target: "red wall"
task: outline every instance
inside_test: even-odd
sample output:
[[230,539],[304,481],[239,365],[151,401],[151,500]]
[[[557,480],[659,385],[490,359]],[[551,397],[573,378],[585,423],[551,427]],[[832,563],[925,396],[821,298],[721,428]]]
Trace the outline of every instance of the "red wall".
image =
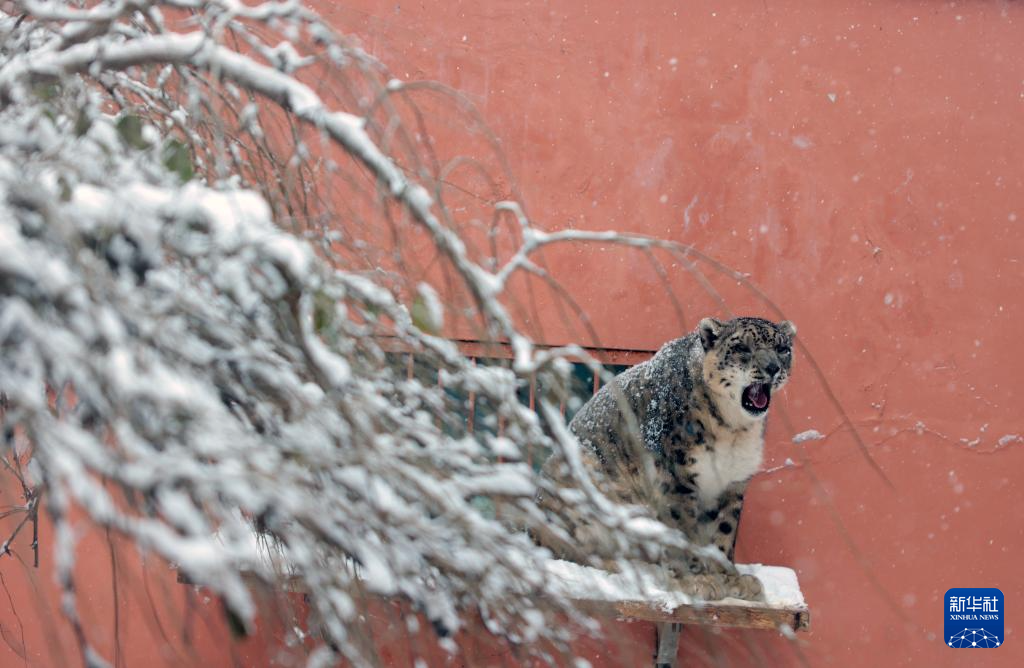
[[[531,216],[543,227],[617,228],[689,243],[747,275],[799,326],[801,339],[892,487],[867,463],[804,353],[797,357],[793,381],[772,410],[765,467],[748,494],[738,558],[795,567],[812,610],[812,629],[796,648],[768,633],[688,633],[682,649],[690,665],[715,662],[834,665],[954,665],[966,659],[942,644],[942,595],[948,587],[1000,587],[1007,598],[1006,645],[984,655],[986,665],[1024,664],[1018,611],[1024,601],[1022,481],[1024,438],[1019,335],[1023,330],[1024,250],[1024,5],[1008,2],[826,2],[822,0],[756,0],[748,2],[521,2],[312,2],[342,30],[352,32],[401,79],[433,79],[458,89],[476,104],[498,137]],[[136,582],[113,595],[105,537],[89,534],[80,571],[83,605],[104,650],[112,649],[115,608],[121,621],[121,665],[245,664],[264,665],[274,656],[272,631],[240,647],[229,644],[215,602],[191,601],[160,565],[143,570],[133,552],[124,549],[118,566]],[[682,323],[650,263],[638,254],[595,248],[548,253],[549,264],[591,315],[603,346],[647,351],[693,327],[698,316],[722,311],[680,263],[665,262],[672,290],[684,308]],[[50,564],[37,571],[8,556],[0,564],[8,594],[0,594],[0,665],[58,666],[74,655],[70,634],[60,630]],[[613,642],[586,645],[596,665],[635,665],[652,633],[648,625],[627,625],[612,632]],[[752,293],[709,271],[733,312],[772,314]],[[506,651],[476,648],[470,665],[510,665]],[[549,343],[570,336],[541,304]],[[828,437],[796,446],[790,437],[812,427]],[[159,615],[143,614],[148,596],[158,599]],[[485,150],[468,140],[450,153]],[[512,181],[496,185],[499,196],[512,193]],[[13,650],[23,633],[25,662]],[[18,502],[7,489],[2,504]]]
[[[869,466],[803,354],[769,426],[767,471],[754,480],[740,537],[739,558],[796,567],[813,612],[801,652],[812,665],[951,665],[965,659],[942,644],[942,593],[958,586],[999,586],[1007,597],[1006,645],[984,656],[995,665],[1024,664],[1024,643],[1015,611],[1024,598],[1022,480],[1024,433],[1019,336],[1024,329],[1024,167],[1024,7],[1018,3],[836,2],[797,0],[734,2],[521,2],[373,2],[315,3],[339,28],[353,32],[402,79],[435,79],[468,95],[499,137],[531,215],[543,227],[620,228],[689,243],[746,274],[798,325],[802,341],[893,487]],[[693,327],[698,316],[721,311],[680,265],[666,267],[687,316],[681,324],[653,269],[637,254],[597,249],[548,254],[549,263],[591,314],[604,346],[649,350]],[[749,293],[709,273],[735,313],[772,313]],[[795,446],[790,437],[813,427],[829,437]],[[747,642],[727,633],[718,644],[735,648]]]

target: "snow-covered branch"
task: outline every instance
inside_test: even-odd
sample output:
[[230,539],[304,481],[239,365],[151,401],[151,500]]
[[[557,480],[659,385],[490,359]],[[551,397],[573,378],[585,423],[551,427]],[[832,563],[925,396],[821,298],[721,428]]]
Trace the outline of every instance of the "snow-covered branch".
[[[549,623],[551,613],[574,615],[571,604],[546,578],[552,554],[534,544],[527,532],[548,532],[571,544],[568,529],[542,509],[539,499],[569,502],[590,524],[606,531],[624,560],[687,547],[681,536],[646,518],[645,510],[612,504],[591,481],[556,403],[565,397],[568,356],[590,361],[582,347],[541,352],[518,328],[503,299],[508,280],[539,248],[557,242],[608,240],[647,249],[656,242],[612,234],[542,233],[523,223],[522,246],[501,269],[479,263],[417,175],[372,137],[365,110],[332,104],[300,78],[304,67],[331,67],[342,51],[359,63],[371,62],[294,1],[249,6],[228,0],[124,0],[83,8],[60,2],[21,2],[24,15],[0,15],[0,390],[6,397],[4,462],[14,471],[28,460],[26,512],[42,505],[57,528],[58,577],[66,592],[63,604],[91,665],[100,662],[77,615],[72,574],[75,552],[72,507],[176,565],[193,581],[215,589],[243,624],[251,624],[254,611],[247,575],[276,587],[284,577],[301,581],[329,645],[360,666],[368,662],[365,645],[355,641],[358,592],[403,597],[441,629],[457,630],[467,610],[480,610],[490,628],[516,641],[565,640],[563,627]],[[358,213],[383,228],[397,207],[420,229],[482,315],[488,339],[508,342],[515,356],[511,368],[476,365],[450,341],[436,336],[445,313],[429,284],[410,307],[409,293],[315,250],[275,212],[301,210],[317,193],[305,183],[286,186],[293,164],[313,175],[303,142],[312,134],[353,161],[378,184]],[[571,465],[571,479],[557,482],[537,475],[525,453],[559,451]],[[459,393],[470,393],[493,410],[482,429],[470,433],[460,419]],[[256,105],[288,129],[285,153],[258,131]],[[519,401],[519,387],[533,375],[551,389],[534,412]],[[310,48],[258,42],[267,34],[308,37]],[[161,13],[188,15],[186,32],[176,32]],[[257,156],[272,174],[261,183],[248,156]],[[259,534],[273,543],[273,560],[255,549]],[[433,370],[429,378],[410,373],[410,359]],[[386,342],[397,342],[404,357],[396,361]],[[224,35],[246,35],[240,51]],[[333,178],[327,167],[314,178]]]

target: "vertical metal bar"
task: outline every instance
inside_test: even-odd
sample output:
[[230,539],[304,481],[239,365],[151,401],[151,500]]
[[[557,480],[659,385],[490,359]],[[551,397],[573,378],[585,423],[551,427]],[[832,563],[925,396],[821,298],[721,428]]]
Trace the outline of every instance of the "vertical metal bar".
[[682,624],[670,622],[661,622],[656,625],[656,632],[657,652],[654,663],[656,668],[675,668],[679,642],[679,636],[682,629]]

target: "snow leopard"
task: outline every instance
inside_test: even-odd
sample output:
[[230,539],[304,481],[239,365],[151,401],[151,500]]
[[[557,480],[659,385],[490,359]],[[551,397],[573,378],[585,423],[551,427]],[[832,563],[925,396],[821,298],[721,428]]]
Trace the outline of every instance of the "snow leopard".
[[[576,414],[568,425],[583,447],[584,460],[593,470],[602,490],[620,502],[646,505],[660,521],[683,532],[691,544],[714,547],[733,563],[737,532],[747,483],[761,465],[767,413],[773,397],[790,378],[796,328],[790,321],[774,322],[753,316],[722,321],[710,317],[702,319],[694,332],[665,344],[652,358],[625,371],[599,390]],[[684,590],[708,600],[729,596],[754,599],[761,597],[761,584],[754,576],[739,574],[716,559],[697,558],[690,554],[669,565]],[[586,545],[587,528],[576,526],[575,538]],[[549,472],[558,468],[557,461],[547,463]]]

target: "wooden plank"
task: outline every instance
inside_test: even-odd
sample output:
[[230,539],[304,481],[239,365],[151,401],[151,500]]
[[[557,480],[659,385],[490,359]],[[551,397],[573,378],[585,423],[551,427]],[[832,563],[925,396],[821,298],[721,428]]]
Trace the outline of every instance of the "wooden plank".
[[660,623],[676,623],[723,627],[761,629],[778,631],[782,627],[788,627],[794,631],[807,631],[810,627],[810,611],[805,608],[779,608],[724,604],[684,605],[668,610],[644,601],[575,600],[580,609],[594,616],[649,621]]
[[[731,628],[743,628],[779,631],[787,628],[797,633],[810,630],[810,612],[801,595],[795,573],[787,568],[764,566],[737,566],[743,571],[760,575],[765,586],[765,602],[748,602],[735,599],[695,603],[680,603],[671,593],[652,591],[647,599],[630,592],[619,575],[558,561],[559,566],[551,575],[569,586],[563,592],[582,611],[594,617],[649,621],[660,625],[687,624]],[[283,575],[273,586],[279,590],[302,593],[304,585],[297,579]],[[602,583],[610,586],[616,595],[599,598],[593,593],[602,590]],[[248,574],[251,584],[269,586],[254,574]],[[180,570],[177,579],[184,584],[192,584]],[[766,578],[773,571],[774,577]]]
[[694,601],[679,592],[665,572],[655,566],[637,565],[633,573],[614,573],[567,562],[555,562],[549,566],[550,575],[559,583],[563,594],[593,616],[641,620],[664,624],[671,623],[754,629],[805,631],[810,628],[810,614],[800,589],[796,573],[792,569],[776,566],[737,564],[740,572],[758,577],[764,588],[763,601],[744,601],[736,599],[725,599],[721,601]]
[[[583,346],[586,351],[601,363],[631,366],[650,359],[656,351],[612,348],[599,348]],[[451,339],[458,347],[460,352],[467,357],[474,357],[500,359],[510,359],[514,356],[510,345],[505,342],[488,342],[464,339]],[[376,339],[382,350],[393,353],[407,353],[412,352],[408,344],[399,338],[390,336],[380,336]],[[533,344],[537,350],[546,350],[553,347],[541,344]]]

